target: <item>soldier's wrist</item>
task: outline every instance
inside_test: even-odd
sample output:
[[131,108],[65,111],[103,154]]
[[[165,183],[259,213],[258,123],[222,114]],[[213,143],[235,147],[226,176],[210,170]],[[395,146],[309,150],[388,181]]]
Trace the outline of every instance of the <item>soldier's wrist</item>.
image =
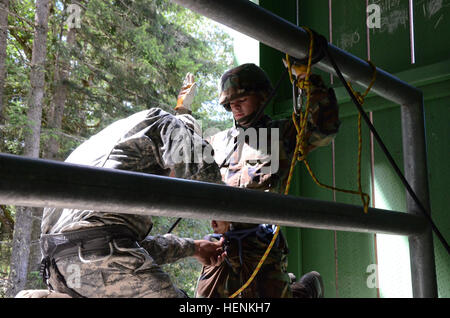
[[182,106],[178,106],[174,108],[175,111],[177,115],[186,114],[187,114],[191,115],[192,113],[193,112],[189,109]]

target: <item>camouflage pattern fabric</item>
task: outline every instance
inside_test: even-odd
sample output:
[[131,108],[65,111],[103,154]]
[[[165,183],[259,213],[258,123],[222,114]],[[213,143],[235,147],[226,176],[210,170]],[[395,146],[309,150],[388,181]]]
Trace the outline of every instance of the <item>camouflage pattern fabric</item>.
[[[236,142],[238,142],[238,146],[221,170],[222,179],[228,186],[275,192],[281,192],[282,187],[287,175],[295,145],[296,131],[291,121],[287,120],[272,121],[269,116],[264,116],[251,128],[255,128],[257,132],[258,144],[261,144],[261,139],[260,128],[267,130],[266,150],[256,148],[244,141],[243,133],[250,130],[244,130],[240,127],[234,127],[214,135],[209,139],[214,151],[214,158],[218,164],[221,164],[232,150]],[[276,141],[278,144],[278,155],[274,157],[272,151],[272,128],[278,132],[279,137]],[[279,162],[271,162],[274,158]]]
[[[85,263],[77,255],[57,260],[57,267],[69,285],[71,277],[81,284],[72,284],[72,289],[84,297],[181,297],[185,294],[173,286],[167,274],[162,271],[158,265],[193,255],[195,250],[193,239],[184,239],[171,235],[147,237],[152,225],[152,216],[111,213],[101,211],[45,208],[41,228],[43,234],[56,234],[115,224],[126,226],[137,234],[137,239],[142,242],[140,248],[124,249],[113,248],[112,255],[106,258],[96,252],[84,256],[98,261]],[[193,117],[189,115],[174,116],[158,108],[153,108],[133,115],[112,124],[82,144],[67,158],[66,162],[106,168],[119,169],[168,176],[171,170],[175,170],[175,177],[221,183],[220,171],[215,163],[208,163],[196,157],[202,155],[193,145],[201,145],[200,151],[209,145],[194,132],[195,126]],[[176,156],[190,156],[190,160],[175,160]],[[53,275],[49,281],[57,279]],[[57,286],[57,282],[53,282],[52,286]]]
[[195,246],[192,239],[184,238],[180,238],[175,235],[171,234],[166,234],[164,235],[148,236],[142,241],[138,244],[142,247],[150,254],[156,263],[160,265],[165,264],[172,263],[182,258],[188,257],[193,255],[195,251]]
[[[273,120],[265,115],[249,128],[256,128],[258,148],[250,144],[241,136],[246,135],[251,136],[250,129],[238,125],[234,127],[210,137],[209,141],[214,149],[214,158],[218,164],[222,163],[226,157],[233,149],[234,145],[238,142],[238,146],[226,164],[221,170],[222,178],[227,185],[279,193],[283,193],[291,161],[296,143],[297,132],[291,118],[280,120]],[[340,123],[338,116],[339,110],[333,88],[327,89],[319,75],[315,75],[310,77],[312,83],[310,109],[306,130],[306,142],[305,149],[307,153],[319,147],[328,145],[336,136]],[[279,138],[277,142],[279,153],[276,157],[272,151],[271,133],[274,130],[278,131]],[[263,144],[267,145],[266,149],[261,149],[262,140],[261,128],[268,130]],[[279,159],[278,164],[270,161],[273,159]]]
[[[310,78],[312,85],[311,90],[310,107],[307,124],[307,138],[309,151],[317,147],[328,145],[335,137],[338,131],[340,125],[339,116],[339,111],[337,101],[334,90],[326,87],[320,75],[312,74]],[[306,96],[304,96],[304,102],[306,105]]]
[[[83,259],[92,263],[81,262],[78,255],[67,257],[57,261],[57,268],[65,279],[68,287],[82,296],[90,298],[120,298],[124,297],[131,298],[181,298],[186,297],[185,293],[174,286],[168,274],[163,271],[159,265],[174,261],[180,258],[191,256],[194,254],[195,247],[193,239],[182,239],[170,234],[163,236],[147,238],[140,248],[123,248],[118,243],[118,248],[115,247],[112,255],[96,253],[82,253]],[[51,286],[58,286],[54,274],[50,278]]]
[[[157,108],[140,112],[112,124],[82,144],[67,158],[65,162],[100,167],[133,171],[168,176],[171,170],[174,169],[176,177],[180,178],[221,183],[221,179],[217,165],[201,160],[202,150],[209,145],[186,124],[187,120],[181,119]],[[43,234],[50,234],[66,232],[89,227],[113,224],[121,224],[127,226],[138,235],[139,240],[143,240],[149,232],[152,225],[151,216],[110,213],[109,212],[85,210],[46,208],[44,212],[41,230]],[[188,156],[190,160],[175,161],[176,156]],[[188,151],[180,154],[175,154],[175,151],[183,152],[188,141]],[[179,115],[190,118],[190,122],[195,121],[191,115]],[[194,144],[202,145],[196,150]]]
[[[250,277],[265,251],[268,244],[259,240],[255,235],[251,235],[242,240],[242,263],[241,265],[237,244],[232,240],[226,244],[227,257],[227,261],[216,267],[210,266],[203,266],[202,271],[197,284],[196,293],[196,297],[203,298],[226,298],[230,296],[242,286]],[[285,251],[287,245],[283,237],[280,244],[273,248],[253,281],[239,296],[243,298],[288,298],[292,297],[290,286],[290,279],[287,272],[287,255]]]

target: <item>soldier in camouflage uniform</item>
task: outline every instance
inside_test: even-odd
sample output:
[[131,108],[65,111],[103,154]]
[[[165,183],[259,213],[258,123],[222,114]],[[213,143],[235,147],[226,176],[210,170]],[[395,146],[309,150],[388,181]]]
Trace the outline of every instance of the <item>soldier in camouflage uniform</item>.
[[[226,72],[221,78],[219,103],[228,111],[232,111],[235,122],[234,127],[216,134],[209,140],[214,150],[214,158],[221,167],[222,180],[229,186],[283,193],[286,185],[286,181],[296,142],[296,130],[291,118],[284,120],[274,120],[263,114],[258,117],[258,111],[266,101],[273,88],[265,72],[255,64],[244,64]],[[205,266],[199,279],[196,293],[197,297],[228,297],[245,283],[260,260],[273,236],[273,226],[231,222],[228,232],[222,233],[226,240],[227,261],[217,267]],[[313,74],[310,79],[312,83],[310,113],[306,135],[305,154],[317,147],[329,144],[337,132],[339,125],[337,104],[334,91],[326,88],[319,76]],[[281,232],[267,259],[252,283],[241,293],[240,297],[291,297],[290,282],[286,269],[287,265],[287,244]],[[256,129],[257,145],[266,139],[264,150],[249,143],[251,129]],[[276,143],[271,142],[273,133],[279,133]],[[266,128],[267,134],[262,134],[260,128]],[[308,275],[314,280],[316,276]],[[226,157],[232,152],[231,157]]]
[[[159,265],[176,261],[181,258],[194,256],[202,264],[220,263],[223,258],[221,243],[183,238],[170,234],[154,236],[147,236],[153,226],[151,216],[112,213],[100,211],[69,209],[45,208],[42,223],[41,249],[43,254],[44,276],[48,282],[56,291],[68,294],[73,297],[186,297],[184,293],[173,285],[167,273],[163,272]],[[192,144],[201,144],[203,149],[208,144],[196,133],[197,127],[194,118],[187,113],[174,116],[158,108],[154,108],[135,114],[112,124],[82,144],[67,158],[66,162],[106,168],[126,170],[168,176],[172,171],[175,177],[221,183],[220,173],[217,164],[196,160],[178,162],[174,160],[176,151],[185,151],[191,156],[202,155],[195,152]],[[187,141],[188,147],[182,147],[181,143]]]

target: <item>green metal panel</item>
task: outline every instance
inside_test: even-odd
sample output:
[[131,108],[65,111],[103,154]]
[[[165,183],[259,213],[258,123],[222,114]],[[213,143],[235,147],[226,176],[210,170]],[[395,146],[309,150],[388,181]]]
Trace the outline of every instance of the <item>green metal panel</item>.
[[366,58],[367,54],[366,35],[366,5],[365,1],[357,0],[347,0],[343,1],[332,1],[332,41],[334,45],[344,50],[361,58]]
[[369,4],[375,3],[379,5],[381,10],[381,28],[369,28],[370,52],[370,58],[379,68],[384,69],[392,73],[401,71],[411,67],[410,23],[409,16],[409,2],[405,0],[401,1],[397,0],[370,0]]
[[[285,235],[288,242],[289,253],[288,258],[288,271],[292,273],[299,279],[303,272],[303,262],[302,233],[303,229],[290,227],[283,227],[282,230]],[[295,195],[300,193],[299,170],[298,164],[294,169],[292,180],[289,193],[291,195]]]
[[312,271],[317,271],[322,275],[324,286],[324,298],[333,298],[339,296],[336,278],[335,239],[335,232],[333,231],[324,230],[302,229],[301,234],[303,253],[302,257],[303,261],[303,267],[302,265],[303,274]]
[[329,29],[329,9],[328,0],[324,0],[308,1],[303,0],[299,1],[300,5],[299,14],[299,25],[308,27],[313,29],[319,33],[323,35],[328,39]]
[[[337,281],[339,297],[377,297],[376,289],[368,288],[367,281],[368,277],[367,270],[368,266],[375,263],[374,242],[374,238],[373,234],[338,232],[337,237],[338,268]],[[355,190],[357,189],[357,172],[356,174],[358,148],[357,141],[357,116],[341,117],[342,122],[339,134],[336,138],[335,145],[336,186],[340,188]],[[371,193],[370,180],[370,137],[367,127],[363,124],[362,129],[363,147],[362,151],[361,170],[362,185],[363,191],[369,194]],[[336,197],[338,202],[343,202],[358,205],[362,205],[361,199],[358,195],[348,194],[337,192]],[[360,213],[364,213],[362,206]]]
[[288,242],[289,253],[288,256],[288,267],[287,269],[289,273],[293,273],[299,280],[303,272],[303,259],[302,236],[302,229],[295,228],[289,227],[282,227],[282,231],[286,238]]
[[415,44],[416,60],[417,66],[421,66],[435,63],[448,58],[450,54],[450,41],[448,41],[448,33],[450,29],[450,0],[438,0],[414,1],[414,2],[415,39]]
[[[285,57],[285,53],[274,49],[263,44],[260,44],[260,64],[267,73],[274,85],[276,84],[285,68],[281,59]],[[296,22],[296,5],[295,1],[283,1],[281,6],[279,1],[269,0],[260,0],[260,6],[270,11],[288,21],[295,24]],[[278,93],[274,100],[274,103],[267,108],[266,113],[270,115],[275,115],[285,111],[280,107],[279,103],[291,98],[292,92],[290,82],[287,76],[282,80],[283,81]]]
[[[299,14],[299,25],[302,26],[308,27],[322,35],[329,41],[329,0],[324,0],[308,1],[302,0],[304,1],[299,1],[300,5]],[[314,72],[322,76],[326,84],[329,85],[330,83],[330,76],[326,73],[320,70],[314,69]]]
[[[321,274],[323,279],[325,292],[325,297],[330,298],[338,296],[336,283],[335,250],[335,231],[307,229],[302,229],[301,233],[303,264],[302,268],[304,273],[315,270]],[[325,184],[332,185],[333,179],[332,146],[328,146],[314,150],[308,157],[309,164],[319,181]],[[303,163],[298,163],[301,169],[301,174],[298,176],[301,184],[300,196],[310,197],[322,200],[333,201],[333,191],[321,188],[312,180]]]
[[[449,143],[450,129],[450,113],[450,96],[443,98],[427,101],[426,113],[427,127],[427,143],[428,149],[430,192],[432,212],[433,219],[448,242],[450,241],[450,218],[448,212],[448,192],[450,176],[450,170],[448,164],[448,158],[450,158],[450,147]],[[436,264],[436,271],[438,283],[438,291],[439,297],[450,297],[450,256],[445,250],[435,235],[434,240]],[[450,88],[450,82],[447,82],[448,88]]]

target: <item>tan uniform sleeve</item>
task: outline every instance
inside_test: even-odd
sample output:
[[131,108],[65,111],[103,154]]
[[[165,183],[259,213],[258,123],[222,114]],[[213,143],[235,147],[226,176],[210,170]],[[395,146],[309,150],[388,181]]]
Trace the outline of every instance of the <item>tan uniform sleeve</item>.
[[167,234],[163,235],[149,236],[140,243],[140,244],[150,255],[155,261],[158,265],[172,263],[180,259],[188,257],[193,256],[195,252],[195,244],[193,239],[189,238],[180,238],[175,235],[171,234]]

